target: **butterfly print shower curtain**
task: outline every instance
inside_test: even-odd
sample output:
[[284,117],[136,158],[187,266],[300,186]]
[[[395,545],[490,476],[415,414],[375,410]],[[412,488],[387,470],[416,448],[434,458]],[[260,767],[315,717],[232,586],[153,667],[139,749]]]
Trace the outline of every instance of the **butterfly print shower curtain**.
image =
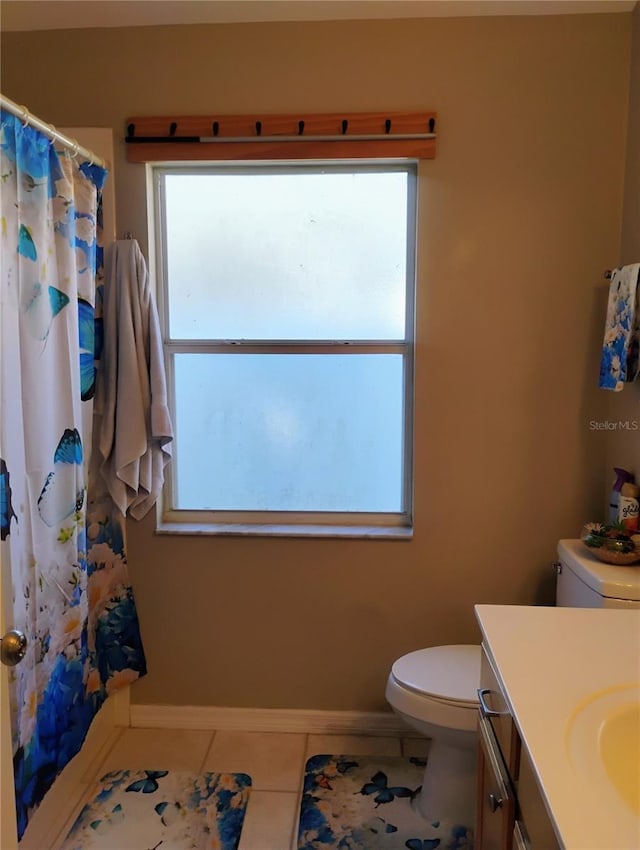
[[25,659],[10,671],[14,766],[19,838],[24,832],[29,818],[68,761],[79,751],[94,715],[112,691],[147,672],[125,556],[124,518],[116,511],[91,464],[93,404],[101,346],[102,249],[99,243],[102,187],[108,173],[104,169],[57,151],[44,135],[3,110],[1,117],[0,150],[1,249],[0,254],[0,528],[3,570],[10,569],[13,592],[12,626],[24,632],[29,642]]

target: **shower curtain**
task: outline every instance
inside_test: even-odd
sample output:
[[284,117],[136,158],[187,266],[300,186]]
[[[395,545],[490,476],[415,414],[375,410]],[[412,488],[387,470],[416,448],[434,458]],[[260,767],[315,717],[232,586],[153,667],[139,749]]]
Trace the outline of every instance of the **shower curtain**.
[[95,714],[110,692],[147,672],[126,560],[123,517],[112,504],[91,461],[93,403],[101,346],[102,249],[100,245],[101,189],[108,173],[104,169],[57,151],[44,135],[3,110],[1,117],[0,154],[1,240],[0,263],[0,529],[3,569],[9,564],[13,591],[13,625],[28,636],[27,655],[10,673],[14,766],[19,838],[24,832],[30,816],[62,769],[79,750]]

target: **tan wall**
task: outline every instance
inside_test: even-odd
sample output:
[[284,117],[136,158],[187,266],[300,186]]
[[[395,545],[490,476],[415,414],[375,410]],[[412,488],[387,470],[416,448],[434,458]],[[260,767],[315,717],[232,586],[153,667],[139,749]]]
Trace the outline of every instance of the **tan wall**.
[[[626,156],[626,167],[620,264],[640,263],[640,3],[633,14],[632,44],[629,101],[629,119]],[[607,499],[614,476],[612,470],[613,466],[620,466],[634,472],[636,481],[640,483],[640,380],[625,387],[621,393],[611,394],[608,400],[607,420],[617,429],[606,432],[607,451],[606,455]]]
[[106,125],[115,128],[118,229],[132,231],[146,250],[144,168],[125,164],[124,121],[130,115],[409,109],[437,109],[439,116],[438,155],[420,167],[419,249],[416,370],[415,535],[411,542],[155,537],[153,517],[129,527],[129,555],[151,672],[132,689],[134,702],[331,709],[383,709],[387,669],[394,658],[415,647],[478,640],[473,604],[551,601],[551,563],[558,537],[577,535],[583,522],[598,515],[605,485],[605,445],[587,423],[605,415],[606,395],[596,389],[606,292],[602,271],[616,263],[620,244],[631,27],[630,15],[205,26],[4,35],[2,46],[2,92],[56,125]]

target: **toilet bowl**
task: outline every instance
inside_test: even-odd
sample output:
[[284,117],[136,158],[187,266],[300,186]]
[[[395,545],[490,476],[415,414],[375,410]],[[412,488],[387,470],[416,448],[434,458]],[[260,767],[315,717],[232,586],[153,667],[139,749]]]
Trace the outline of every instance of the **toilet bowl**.
[[[415,802],[420,813],[430,821],[450,822],[472,828],[475,822],[476,774],[476,737],[481,648],[475,645],[435,646],[411,652],[394,662],[386,685],[386,698],[393,709],[408,725],[431,740],[422,789]],[[592,555],[581,540],[560,540],[558,546],[559,561],[554,565],[557,573],[557,606],[640,609],[640,567],[615,566],[601,562]]]
[[480,680],[481,648],[477,645],[452,645],[420,649],[395,660],[388,678],[385,695],[392,708],[406,723],[431,741],[422,787],[414,803],[421,815],[430,821],[446,822],[473,828],[475,819],[478,691]]

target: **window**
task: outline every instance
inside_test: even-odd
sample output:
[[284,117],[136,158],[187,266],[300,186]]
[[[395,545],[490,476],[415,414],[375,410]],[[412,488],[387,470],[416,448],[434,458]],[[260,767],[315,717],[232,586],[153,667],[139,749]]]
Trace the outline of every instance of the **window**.
[[173,463],[164,496],[164,527],[175,531],[192,524],[244,528],[251,525],[308,534],[311,527],[355,535],[373,527],[397,533],[411,525],[411,468],[416,199],[414,164],[363,163],[200,166],[159,166],[152,169],[156,219],[159,301],[176,438]]

